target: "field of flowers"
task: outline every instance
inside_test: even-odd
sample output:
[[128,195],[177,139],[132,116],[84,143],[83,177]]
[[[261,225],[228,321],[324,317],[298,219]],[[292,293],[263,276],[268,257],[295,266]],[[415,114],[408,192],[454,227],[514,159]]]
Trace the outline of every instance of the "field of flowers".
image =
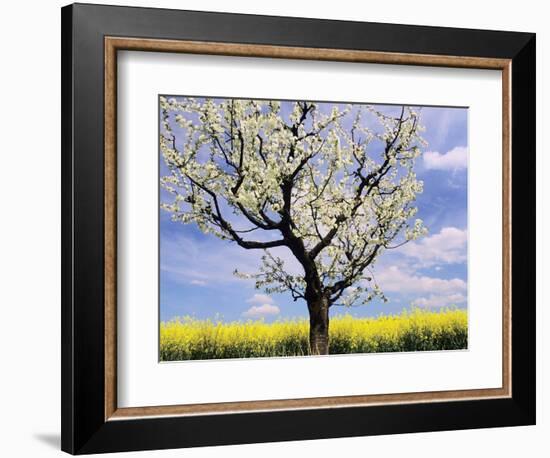
[[[279,321],[269,324],[262,321],[234,322],[226,323],[184,317],[160,324],[160,361],[169,361],[286,356],[301,356],[308,355],[308,340],[309,324],[307,319]],[[397,315],[382,316],[377,318],[357,318],[347,315],[333,317],[330,322],[330,354],[336,354],[467,349],[467,311],[457,309],[448,309],[437,312],[415,310]]]

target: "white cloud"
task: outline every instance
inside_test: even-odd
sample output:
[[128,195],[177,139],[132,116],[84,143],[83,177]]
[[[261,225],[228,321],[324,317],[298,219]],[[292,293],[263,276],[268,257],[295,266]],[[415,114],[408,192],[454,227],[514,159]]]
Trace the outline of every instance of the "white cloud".
[[198,286],[206,286],[207,284],[207,282],[203,280],[200,280],[194,279],[190,281],[190,284]]
[[420,307],[425,307],[429,308],[434,307],[441,307],[453,305],[458,305],[466,302],[466,296],[459,293],[444,295],[433,295],[433,294],[428,297],[422,297],[417,299],[412,302],[412,305]]
[[463,293],[467,290],[467,286],[466,282],[459,278],[445,279],[423,276],[407,272],[394,265],[387,268],[381,271],[376,274],[376,279],[383,292],[413,293],[428,294],[444,294],[448,295],[452,294]]
[[417,259],[422,266],[427,267],[438,264],[445,264],[460,263],[466,261],[467,257],[467,230],[463,230],[453,227],[446,227],[441,229],[439,233],[424,238],[418,241],[408,243],[399,249],[399,253]]
[[265,294],[256,293],[245,302],[258,305],[254,305],[244,312],[242,314],[243,317],[253,319],[257,319],[280,314],[280,309],[274,302],[273,298]]
[[269,296],[265,294],[260,294],[256,293],[250,298],[246,301],[247,303],[258,304],[274,304],[274,300]]
[[258,254],[249,250],[245,250],[228,243],[224,243],[213,237],[206,239],[196,239],[182,235],[169,236],[163,235],[161,242],[161,270],[174,280],[186,284],[195,281],[201,281],[212,284],[240,281],[232,273],[235,268],[245,272],[256,271],[260,261]]
[[[175,281],[185,284],[195,281],[202,281],[208,284],[230,283],[237,282],[243,284],[243,280],[237,277],[233,273],[235,269],[243,273],[256,273],[261,264],[262,250],[246,250],[233,243],[222,241],[213,236],[206,238],[194,238],[181,234],[176,235],[163,235],[161,242],[160,269]],[[278,247],[269,251],[274,255],[281,258],[285,264],[285,270],[292,274],[298,274],[302,272],[301,267],[287,247]]]
[[247,311],[242,314],[245,318],[257,319],[262,318],[268,316],[272,316],[277,315],[281,312],[278,306],[266,303],[264,304],[250,307]]
[[454,171],[467,168],[468,156],[468,147],[458,146],[443,154],[433,151],[428,151],[423,154],[423,161],[424,165],[427,169],[440,170],[452,170]]

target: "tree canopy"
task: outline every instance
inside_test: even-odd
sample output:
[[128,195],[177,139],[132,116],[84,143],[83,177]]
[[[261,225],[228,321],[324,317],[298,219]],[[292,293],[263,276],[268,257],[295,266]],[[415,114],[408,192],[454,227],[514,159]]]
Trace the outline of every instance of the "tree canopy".
[[[414,203],[424,184],[415,176],[414,165],[424,143],[420,135],[419,110],[404,105],[383,113],[374,106],[318,103],[304,101],[288,102],[180,97],[176,98],[160,97],[161,118],[160,149],[169,173],[161,178],[161,186],[173,196],[173,201],[161,203],[176,222],[196,223],[202,231],[237,244],[244,249],[265,250],[259,272],[238,274],[255,280],[257,287],[268,292],[290,292],[295,300],[323,297],[329,305],[361,304],[383,294],[369,270],[384,250],[391,249],[426,234],[422,220],[413,218],[417,211]],[[290,274],[283,261],[269,250],[276,247],[287,247],[304,270],[299,274]]]

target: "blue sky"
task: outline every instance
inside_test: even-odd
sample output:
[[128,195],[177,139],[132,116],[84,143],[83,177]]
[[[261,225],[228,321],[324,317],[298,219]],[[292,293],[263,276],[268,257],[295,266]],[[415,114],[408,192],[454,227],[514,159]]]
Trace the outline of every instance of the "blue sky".
[[[377,316],[381,314],[397,313],[414,306],[435,310],[445,306],[467,307],[467,200],[468,110],[464,108],[422,107],[421,120],[426,129],[422,136],[428,143],[415,166],[417,176],[424,181],[424,192],[417,197],[418,217],[422,219],[430,232],[426,237],[397,249],[384,252],[373,269],[375,278],[389,300],[386,304],[376,300],[368,304],[350,308],[332,307],[331,315],[347,313],[357,316]],[[254,288],[253,281],[237,278],[232,273],[236,268],[242,272],[255,272],[260,264],[261,250],[245,250],[230,242],[220,240],[212,235],[204,235],[194,223],[186,225],[171,221],[169,212],[160,210],[160,319],[165,321],[178,316],[192,316],[199,319],[219,319],[225,321],[256,319],[272,320],[307,316],[307,307],[304,301],[294,302],[289,294],[277,294],[269,296]],[[396,107],[377,105],[379,111],[394,111]],[[167,171],[163,161],[159,157],[161,177]],[[170,198],[161,190],[160,201],[170,202]]]

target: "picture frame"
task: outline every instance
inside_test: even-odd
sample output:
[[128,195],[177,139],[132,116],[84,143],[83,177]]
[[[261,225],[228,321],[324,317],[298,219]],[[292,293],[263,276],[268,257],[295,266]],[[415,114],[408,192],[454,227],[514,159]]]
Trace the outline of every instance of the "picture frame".
[[[62,8],[62,433],[62,450],[77,454],[403,433],[535,424],[535,34],[524,33],[280,17],[78,4]],[[294,399],[119,408],[117,404],[117,104],[117,53],[122,50],[320,61],[457,68],[490,69],[502,71],[502,246],[502,384],[500,388],[355,396],[337,396]]]

